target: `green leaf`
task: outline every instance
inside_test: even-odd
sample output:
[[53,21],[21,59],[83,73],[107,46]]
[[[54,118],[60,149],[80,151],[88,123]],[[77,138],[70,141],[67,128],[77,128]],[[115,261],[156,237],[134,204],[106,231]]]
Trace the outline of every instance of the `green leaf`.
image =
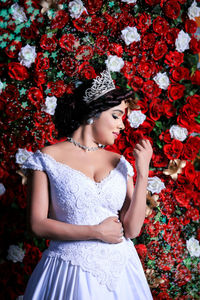
[[195,121],[200,124],[200,113],[198,116],[193,119],[197,120]]

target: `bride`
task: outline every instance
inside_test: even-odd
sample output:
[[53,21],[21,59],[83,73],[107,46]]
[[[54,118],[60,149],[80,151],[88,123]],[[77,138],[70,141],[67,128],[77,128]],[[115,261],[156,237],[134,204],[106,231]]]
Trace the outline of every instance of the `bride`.
[[112,145],[124,126],[122,119],[133,93],[121,90],[116,88],[109,72],[104,70],[97,79],[79,86],[74,94],[65,99],[60,99],[56,109],[55,122],[60,137],[67,137],[63,141],[36,151],[22,165],[22,169],[29,169],[28,173],[29,223],[31,231],[38,237],[50,239],[51,241],[48,249],[44,251],[41,259],[34,270],[29,280],[24,296],[24,300],[99,300],[141,300],[153,299],[140,261],[131,239],[139,234],[145,217],[146,197],[146,191],[150,160],[152,155],[152,148],[148,139],[142,139],[136,145],[133,151],[135,158],[137,177],[135,188],[133,184],[133,168],[123,155],[104,150],[104,145]]

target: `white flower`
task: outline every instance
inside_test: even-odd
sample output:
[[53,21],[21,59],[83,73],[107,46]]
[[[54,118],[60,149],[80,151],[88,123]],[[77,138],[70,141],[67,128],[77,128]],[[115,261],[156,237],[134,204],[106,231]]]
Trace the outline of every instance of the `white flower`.
[[189,49],[189,43],[191,39],[188,33],[185,33],[182,29],[179,33],[177,38],[175,42],[176,48],[177,51],[179,52],[183,52],[188,49]]
[[169,128],[170,135],[172,139],[176,139],[180,141],[184,141],[187,137],[188,133],[188,130],[185,128],[178,125],[172,125],[170,129]]
[[19,148],[18,151],[15,156],[16,158],[16,163],[21,164],[23,164],[27,159],[27,158],[33,154],[33,152],[28,151],[25,149],[23,149]]
[[21,64],[29,68],[30,66],[31,68],[31,64],[35,62],[35,59],[37,55],[35,51],[35,46],[31,46],[27,44],[25,47],[22,47],[18,55],[18,60],[19,58],[20,64]]
[[169,79],[165,71],[164,73],[158,72],[160,73],[157,73],[155,77],[153,79],[157,84],[159,87],[160,88],[166,90],[168,87],[170,83]]
[[128,119],[129,122],[131,127],[137,128],[143,123],[146,118],[146,115],[144,114],[139,110],[134,110],[136,111],[133,111],[129,114]]
[[195,21],[195,17],[199,17],[200,15],[200,8],[196,6],[198,5],[197,4],[195,0],[189,8],[188,11],[188,15],[189,19],[191,19]]
[[129,4],[132,4],[137,2],[137,0],[122,0],[120,1],[125,2]]
[[14,263],[18,262],[22,262],[25,255],[25,251],[22,250],[19,246],[15,245],[10,245],[8,251],[7,259],[13,261]]
[[87,11],[86,8],[84,6],[82,1],[80,0],[76,0],[69,2],[69,6],[68,4],[69,8],[70,16],[73,18],[79,18],[84,11],[88,12]]
[[57,98],[54,96],[51,97],[47,96],[45,101],[45,105],[42,109],[42,110],[51,115],[54,115],[57,104]]
[[3,89],[5,88],[7,84],[3,82],[0,80],[0,94],[1,94]]
[[113,72],[120,72],[121,68],[123,68],[124,64],[124,63],[123,59],[115,55],[109,55],[107,60],[105,62],[107,66],[108,70],[112,71]]
[[27,18],[24,12],[24,9],[16,3],[12,5],[11,8],[11,13],[13,17],[13,19],[14,19],[20,23],[28,21],[27,20]]
[[137,28],[135,27],[130,27],[128,26],[120,32],[122,32],[121,38],[125,41],[126,45],[130,45],[132,42],[136,42],[140,41],[140,36],[138,32],[137,33]]
[[2,196],[5,192],[6,190],[4,185],[2,184],[4,183],[0,183],[0,196]]
[[193,237],[190,238],[190,239],[186,241],[187,250],[189,251],[190,255],[191,256],[200,257],[200,248],[199,241],[197,240]]
[[161,181],[159,177],[155,176],[153,177],[149,177],[148,180],[147,190],[152,192],[152,194],[154,193],[158,193],[158,195],[161,191],[161,190],[165,188],[165,184]]

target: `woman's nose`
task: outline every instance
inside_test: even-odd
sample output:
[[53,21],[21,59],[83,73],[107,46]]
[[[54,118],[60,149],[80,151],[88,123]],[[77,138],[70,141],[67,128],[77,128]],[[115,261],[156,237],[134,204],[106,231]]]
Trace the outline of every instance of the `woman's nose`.
[[125,126],[122,120],[121,121],[121,122],[119,126],[120,128],[120,130],[124,130]]

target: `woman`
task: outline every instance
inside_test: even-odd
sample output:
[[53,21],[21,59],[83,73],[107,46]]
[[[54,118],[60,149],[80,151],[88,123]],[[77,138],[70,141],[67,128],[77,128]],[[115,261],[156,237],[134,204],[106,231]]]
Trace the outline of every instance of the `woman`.
[[49,248],[44,252],[30,279],[24,295],[24,300],[50,300],[111,300],[152,299],[151,294],[138,255],[130,238],[136,237],[139,233],[145,217],[146,197],[146,190],[150,159],[152,155],[152,149],[149,140],[141,140],[134,149],[134,154],[136,159],[137,181],[133,191],[133,168],[122,155],[104,150],[102,145],[112,145],[120,132],[124,127],[122,120],[127,104],[127,99],[132,96],[132,92],[126,92],[116,89],[109,72],[105,71],[88,85],[82,84],[70,98],[59,102],[56,110],[55,121],[59,135],[67,137],[65,141],[38,150],[28,158],[22,167],[34,170],[29,177],[29,197],[30,227],[33,233],[39,237],[44,237],[51,240]]

